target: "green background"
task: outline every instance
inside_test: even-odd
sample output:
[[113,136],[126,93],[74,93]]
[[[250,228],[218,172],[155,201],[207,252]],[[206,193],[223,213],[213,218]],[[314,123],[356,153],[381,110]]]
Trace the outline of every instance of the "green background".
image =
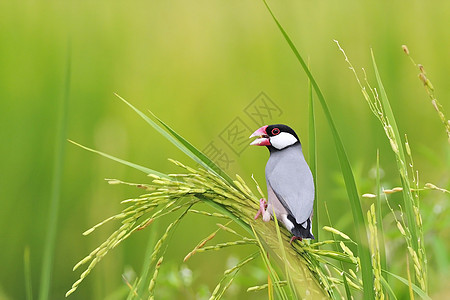
[[[249,147],[236,156],[218,136],[238,116],[253,130],[259,128],[243,111],[263,91],[282,110],[281,116],[267,118],[267,123],[284,123],[293,126],[305,146],[308,140],[308,82],[299,65],[261,1],[0,1],[0,129],[0,271],[0,299],[25,299],[24,250],[30,248],[33,292],[37,297],[48,221],[60,106],[64,98],[68,56],[71,63],[66,137],[85,145],[162,172],[178,171],[166,158],[172,158],[195,165],[114,96],[116,92],[145,112],[148,108],[201,150],[213,140],[235,161],[226,171],[232,175],[238,173],[251,185],[251,173],[264,184],[264,166],[268,155],[265,149]],[[373,80],[369,48],[373,50],[401,132],[407,133],[423,186],[427,181],[449,189],[449,148],[444,129],[412,65],[401,49],[402,43],[407,45],[417,63],[423,64],[442,104],[449,110],[450,86],[448,82],[450,66],[450,1],[305,1],[271,2],[272,8],[304,57],[308,58],[312,70],[327,100],[353,166],[360,193],[374,192],[373,168],[379,148],[383,173],[383,187],[390,188],[400,185],[394,159],[382,128],[372,114],[333,39],[339,40],[357,69],[365,67]],[[114,178],[137,182],[148,182],[146,175],[65,143],[60,206],[50,298],[61,299],[80,273],[71,271],[74,264],[102,242],[116,226],[110,225],[87,237],[80,235],[83,231],[122,209],[121,200],[139,195],[140,191],[127,186],[110,186],[102,179]],[[194,282],[188,287],[180,288],[178,273],[184,256],[202,239],[215,230],[216,220],[190,215],[172,238],[158,286],[160,297],[199,297],[214,289],[229,261],[246,255],[250,250],[241,248],[195,256],[182,267],[193,269]],[[73,295],[71,299],[120,299],[127,288],[120,276],[124,273],[140,273],[148,237],[152,231],[161,234],[171,217],[134,235],[106,257]],[[330,134],[320,108],[316,104],[317,117],[319,225],[327,225],[322,202],[327,201],[334,227],[352,234],[351,214]],[[448,292],[448,251],[449,245],[448,198],[436,192],[424,192],[422,204],[430,268],[430,293],[438,298]],[[246,295],[246,287],[264,283],[268,278],[258,264],[244,271],[228,297],[267,297],[266,291]],[[399,233],[387,230],[392,242],[387,259],[405,258]],[[220,234],[217,241],[233,239],[230,235]],[[392,216],[386,216],[386,226],[392,226]],[[371,200],[363,199],[363,206],[366,210]],[[401,200],[394,195],[393,202]]]

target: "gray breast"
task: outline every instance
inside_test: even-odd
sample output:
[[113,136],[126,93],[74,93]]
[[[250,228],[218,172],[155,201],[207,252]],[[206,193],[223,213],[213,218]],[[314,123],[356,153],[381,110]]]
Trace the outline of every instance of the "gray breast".
[[302,153],[300,143],[279,151],[272,152],[266,166],[266,177],[268,188],[270,187],[287,212],[293,216],[298,224],[304,223],[312,214],[314,198],[314,185],[312,175]]

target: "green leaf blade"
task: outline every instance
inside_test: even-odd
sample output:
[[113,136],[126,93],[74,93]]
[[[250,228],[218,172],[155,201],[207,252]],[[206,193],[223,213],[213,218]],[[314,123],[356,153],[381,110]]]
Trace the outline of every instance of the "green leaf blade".
[[206,169],[212,172],[220,177],[226,181],[233,186],[235,186],[233,181],[226,173],[204,154],[196,148],[180,135],[162,121],[152,114],[161,124],[163,127],[159,126],[158,124],[118,94],[114,94],[136,112],[143,119],[150,125],[158,132],[168,140],[189,157],[201,165]]
[[211,171],[215,173],[224,179],[229,183],[235,186],[234,182],[228,174],[226,173],[216,164],[208,157],[204,153],[199,150],[184,138],[181,136],[165,123],[157,117],[152,113],[153,116],[183,145],[191,152],[199,163]]
[[159,172],[145,167],[137,164],[133,163],[127,161],[116,157],[91,148],[85,146],[71,140],[67,140],[71,143],[86,150],[100,155],[112,160],[128,166],[138,170],[147,174],[151,174],[164,178],[171,178],[165,174]]
[[69,39],[67,50],[65,77],[64,93],[60,103],[58,114],[57,132],[55,142],[55,153],[53,165],[50,204],[48,220],[46,231],[42,261],[39,290],[39,300],[45,300],[49,298],[52,279],[52,274],[56,244],[57,233],[58,229],[59,207],[61,200],[61,183],[63,174],[65,147],[65,141],[67,133],[67,128],[68,118],[71,76],[71,65],[72,61],[71,52],[71,45]]
[[[432,299],[419,287],[413,283],[411,283],[412,288],[417,295],[421,297],[421,299],[430,300]],[[411,285],[410,284],[407,279],[392,273],[385,270],[381,270],[385,273],[395,278],[407,286]]]
[[315,240],[314,242],[319,242],[319,218],[317,190],[317,160],[316,153],[317,155],[316,142],[316,136],[315,113],[314,105],[313,90],[312,85],[310,80],[308,80],[309,104],[309,165],[312,173],[314,185],[314,205],[313,210],[314,214],[312,220],[312,229]]
[[416,252],[418,251],[418,243],[417,226],[415,220],[413,205],[412,201],[413,197],[411,193],[410,185],[407,178],[406,169],[404,165],[406,163],[405,156],[402,144],[402,140],[399,133],[398,127],[396,123],[395,117],[393,112],[386,92],[379,73],[373,51],[371,50],[372,63],[380,94],[380,99],[382,103],[387,118],[391,126],[396,140],[398,144],[398,154],[401,161],[397,160],[397,163],[401,178],[401,181],[403,189],[403,196],[406,212],[413,247]]
[[344,147],[324,97],[317,83],[305,62],[296,48],[294,44],[273,13],[265,0],[262,0],[283,36],[306,74],[310,81],[316,93],[331,131],[335,144],[339,161],[352,211],[352,213],[356,229],[356,241],[358,245],[358,254],[361,261],[361,265],[364,293],[364,299],[374,299],[374,288],[372,266],[370,254],[368,247],[368,241],[365,221],[353,173]]

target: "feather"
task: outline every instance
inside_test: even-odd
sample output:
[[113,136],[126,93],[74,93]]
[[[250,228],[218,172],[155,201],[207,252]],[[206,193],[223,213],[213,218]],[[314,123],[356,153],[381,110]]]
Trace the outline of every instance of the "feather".
[[295,144],[280,151],[272,151],[266,166],[266,177],[267,183],[273,191],[276,196],[288,213],[294,217],[296,223],[301,224],[305,223],[312,216],[314,197],[314,185],[312,175],[303,155],[300,143]]

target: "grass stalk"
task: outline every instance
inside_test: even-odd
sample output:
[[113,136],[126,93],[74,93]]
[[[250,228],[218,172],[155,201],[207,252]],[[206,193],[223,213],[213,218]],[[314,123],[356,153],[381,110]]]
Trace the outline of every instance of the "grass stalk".
[[[156,236],[153,230],[150,234],[147,244],[147,245],[145,253],[144,262],[142,268],[141,275],[137,283],[137,295],[144,295],[146,289],[149,285],[151,279],[150,275],[151,261],[152,263],[151,257],[156,241]],[[130,294],[134,293],[130,290]]]
[[410,51],[406,45],[402,45],[403,51],[409,58],[412,63],[419,71],[418,77],[421,81],[430,99],[432,104],[438,115],[445,129],[447,136],[448,143],[450,144],[450,120],[445,116],[443,106],[438,100],[434,93],[434,88],[430,80],[427,75],[423,65],[419,64],[416,64],[412,57],[410,55]]
[[408,281],[409,280],[402,277],[392,273],[385,270],[382,272],[398,280],[408,287],[411,286],[413,290],[421,299],[426,300],[431,300],[431,298],[427,295],[428,294],[424,291],[419,287],[413,283],[409,283]]
[[25,284],[26,300],[32,300],[33,298],[32,286],[31,271],[30,252],[30,248],[27,246],[24,251],[24,266]]
[[377,219],[375,211],[375,206],[373,203],[367,213],[367,216],[370,235],[369,243],[371,251],[372,257],[372,261],[374,277],[375,299],[381,299],[379,300],[385,299],[381,281],[382,274],[381,274],[380,249],[379,243],[377,226],[376,222]]
[[67,48],[66,65],[65,76],[64,93],[59,106],[58,114],[57,133],[55,143],[55,152],[53,166],[50,203],[49,213],[45,239],[40,280],[39,300],[45,300],[49,298],[52,278],[52,273],[56,243],[57,227],[58,223],[59,207],[61,195],[61,182],[63,169],[67,127],[71,74],[71,45],[69,40]]
[[379,237],[380,260],[381,268],[387,270],[386,263],[386,252],[384,236],[384,231],[382,219],[381,191],[380,174],[380,162],[379,149],[377,149],[376,173],[376,191],[377,189],[376,196],[376,216],[377,230],[379,233],[378,237]]
[[[265,249],[254,228],[252,227],[255,236],[258,242],[261,253],[260,253],[269,275],[270,282],[275,285],[275,290],[280,298],[280,299],[285,300],[289,299],[284,289],[280,284],[280,279],[278,275],[274,269],[269,259],[268,258],[268,254],[265,250]],[[269,291],[269,296],[270,294],[270,289]]]
[[330,111],[323,95],[317,83],[307,65],[290,38],[275,16],[265,0],[263,1],[281,33],[291,49],[310,81],[321,105],[328,124],[330,128],[336,148],[339,162],[343,176],[349,201],[351,206],[353,218],[356,230],[356,241],[358,245],[358,255],[361,261],[361,267],[364,290],[364,299],[374,299],[374,293],[372,269],[370,254],[368,247],[368,240],[365,221],[352,169],[338,131],[335,125]]
[[425,252],[423,229],[422,219],[420,214],[418,193],[412,194],[410,181],[416,184],[416,189],[418,186],[418,179],[414,174],[414,169],[411,180],[408,171],[408,166],[413,164],[406,162],[405,148],[411,162],[412,162],[410,147],[407,141],[403,144],[390,103],[379,74],[373,51],[371,53],[372,63],[378,87],[378,89],[371,87],[367,79],[367,76],[363,68],[365,79],[365,85],[362,84],[353,66],[338,41],[335,41],[339,49],[343,54],[345,59],[354,75],[365,99],[374,115],[376,116],[382,125],[396,159],[397,168],[399,173],[402,186],[401,190],[403,195],[403,207],[405,208],[407,223],[403,220],[403,210],[401,214],[403,225],[397,220],[396,221],[399,229],[404,237],[408,247],[408,251],[414,263],[415,276],[416,280],[424,291],[427,292],[427,260]]
[[411,192],[411,188],[409,182],[405,156],[399,132],[393,112],[390,103],[379,74],[373,51],[371,51],[372,61],[376,79],[378,84],[382,106],[393,134],[392,140],[394,145],[393,149],[396,155],[398,168],[401,176],[401,180],[403,188],[403,197],[406,210],[408,223],[410,228],[412,244],[415,251],[418,251],[419,246],[418,243],[418,229],[415,221],[414,204],[414,200]]
[[308,79],[309,108],[309,143],[308,141],[309,149],[309,165],[312,173],[314,185],[314,200],[315,198],[313,210],[314,214],[312,220],[312,229],[315,240],[314,242],[320,242],[319,233],[319,219],[318,200],[317,193],[318,195],[317,178],[317,152],[316,135],[315,114],[314,101],[312,84],[310,79]]
[[295,274],[292,274],[288,265],[290,263],[288,259],[287,258],[285,248],[284,248],[279,225],[274,209],[273,211],[273,215],[279,246],[279,252],[280,252],[283,259],[284,266],[285,278],[288,284],[287,286],[289,289],[289,296],[292,300],[293,299],[295,295],[295,298],[298,299],[293,281],[292,280],[292,276]]

